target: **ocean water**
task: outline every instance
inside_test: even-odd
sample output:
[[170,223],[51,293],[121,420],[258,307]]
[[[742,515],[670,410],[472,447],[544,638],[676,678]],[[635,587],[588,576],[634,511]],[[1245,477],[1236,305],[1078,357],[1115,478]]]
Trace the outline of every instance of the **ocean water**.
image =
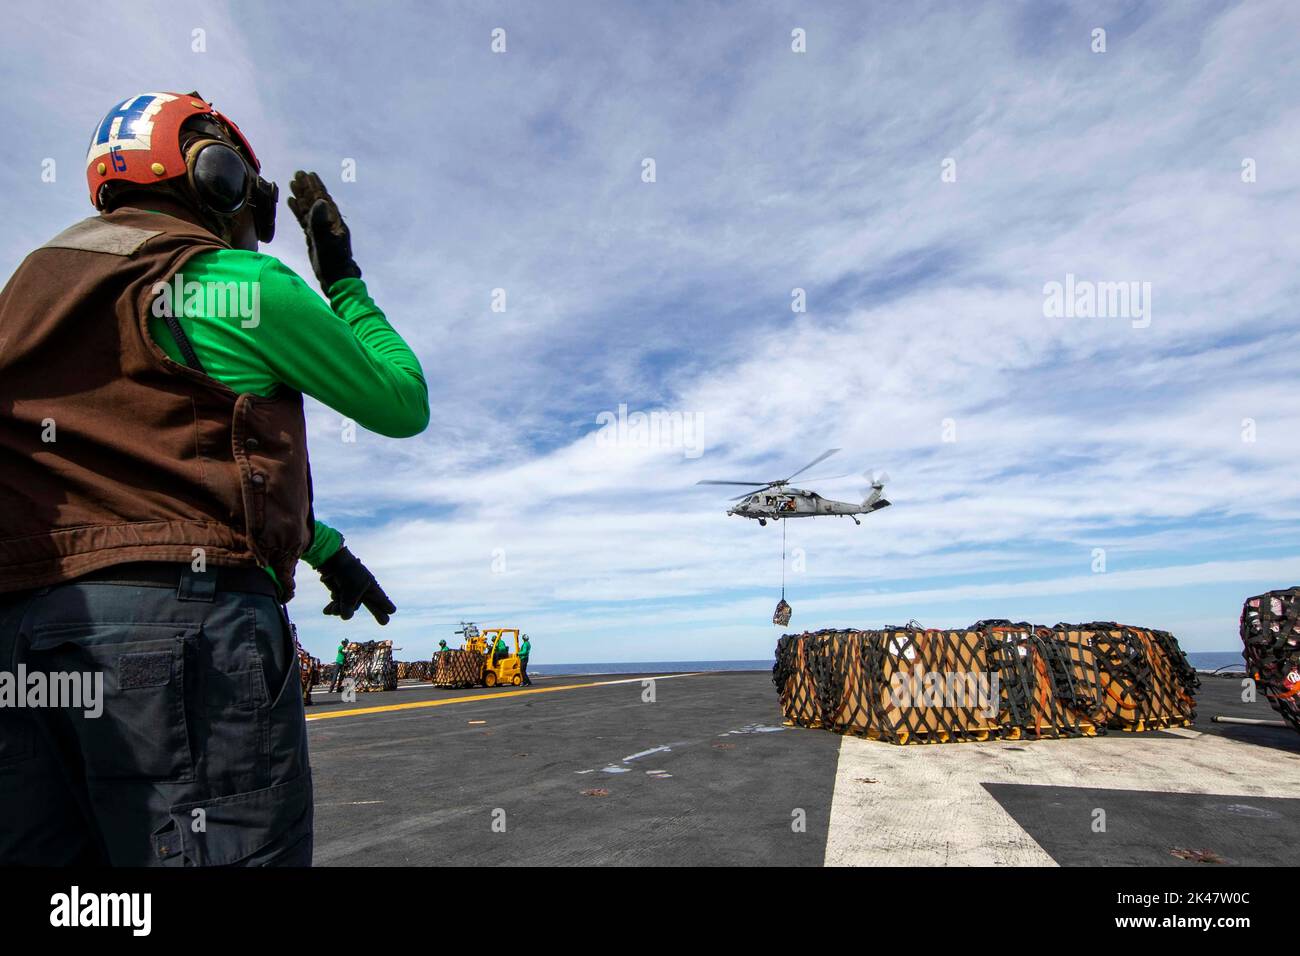
[[704,671],[748,671],[753,670],[770,671],[774,663],[773,659],[759,660],[686,661],[659,661],[553,664],[530,665],[529,673],[549,675],[587,675],[637,673],[678,673]]
[[[529,671],[535,674],[554,675],[592,675],[638,673],[673,673],[703,671],[770,671],[774,663],[772,659],[760,660],[682,661],[661,661],[549,664],[531,665]],[[1187,655],[1190,662],[1196,669],[1212,671],[1228,665],[1237,669],[1245,668],[1241,651],[1188,651]]]
[[1244,660],[1241,650],[1234,651],[1216,651],[1206,652],[1190,651],[1186,652],[1189,661],[1196,669],[1211,671],[1221,668],[1227,669],[1244,670],[1245,666]]

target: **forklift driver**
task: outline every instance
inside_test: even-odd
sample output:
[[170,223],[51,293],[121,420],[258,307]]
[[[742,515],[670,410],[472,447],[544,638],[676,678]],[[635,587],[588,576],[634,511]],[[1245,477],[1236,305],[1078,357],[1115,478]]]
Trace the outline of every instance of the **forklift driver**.
[[495,668],[499,661],[509,656],[509,651],[503,636],[499,635],[493,648],[490,660],[490,666]]

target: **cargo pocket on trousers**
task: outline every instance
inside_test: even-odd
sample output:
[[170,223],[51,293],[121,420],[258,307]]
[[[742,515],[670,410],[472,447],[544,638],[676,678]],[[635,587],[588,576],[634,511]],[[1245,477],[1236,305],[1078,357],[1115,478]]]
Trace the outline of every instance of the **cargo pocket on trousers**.
[[[305,774],[288,782],[260,790],[223,797],[174,805],[169,809],[170,822],[153,835],[155,855],[161,863],[182,855],[185,866],[267,865],[277,863],[284,852],[299,850],[312,833],[312,791],[310,774]],[[308,849],[303,865],[311,863]]]
[[277,639],[282,642],[285,659],[278,685],[271,688],[270,704],[267,716],[270,766],[273,779],[293,778],[309,770],[301,672],[295,638],[286,613],[282,607],[276,606],[274,625]]
[[56,680],[69,687],[80,684],[83,698],[72,706],[60,706],[75,731],[87,777],[95,779],[127,779],[187,782],[195,779],[185,707],[186,652],[198,641],[200,629],[192,625],[131,623],[127,624],[61,624],[34,631],[26,663],[29,673],[37,668],[46,673],[52,688]]
[[264,693],[261,700],[271,711],[278,708],[287,690],[293,686],[301,687],[296,642],[285,611],[278,603],[268,602],[269,607],[259,607],[255,619],[257,649],[261,664],[261,688]]

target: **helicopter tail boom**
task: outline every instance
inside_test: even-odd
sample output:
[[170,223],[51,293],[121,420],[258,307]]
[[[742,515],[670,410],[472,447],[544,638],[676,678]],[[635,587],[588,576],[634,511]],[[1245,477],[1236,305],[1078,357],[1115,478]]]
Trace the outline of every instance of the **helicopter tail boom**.
[[883,493],[883,483],[877,483],[872,486],[869,494],[864,498],[861,504],[861,510],[865,513],[869,513],[891,505],[890,501],[882,497]]

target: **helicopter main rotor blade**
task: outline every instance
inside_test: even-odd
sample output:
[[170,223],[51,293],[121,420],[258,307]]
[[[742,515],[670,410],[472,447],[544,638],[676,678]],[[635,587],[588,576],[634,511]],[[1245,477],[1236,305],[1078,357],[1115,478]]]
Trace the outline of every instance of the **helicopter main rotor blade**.
[[840,448],[833,448],[828,450],[791,475],[785,480],[788,481],[808,470],[808,469],[821,462],[840,451]]
[[696,483],[698,485],[723,485],[740,486],[761,487],[767,484],[763,482],[737,481],[711,480],[701,480]]
[[850,474],[839,474],[841,475],[813,477],[802,479],[802,481],[810,483],[812,482],[827,481],[850,477]]

